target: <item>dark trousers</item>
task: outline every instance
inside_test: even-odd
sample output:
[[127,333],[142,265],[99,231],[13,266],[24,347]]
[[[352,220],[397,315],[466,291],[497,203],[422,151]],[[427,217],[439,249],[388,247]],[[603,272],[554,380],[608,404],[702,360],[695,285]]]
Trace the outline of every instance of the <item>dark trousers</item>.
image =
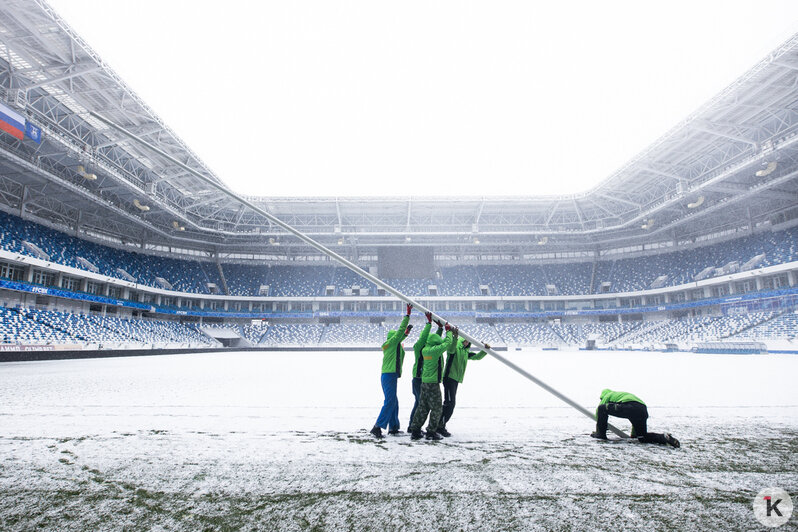
[[444,394],[442,415],[439,423],[439,427],[444,428],[452,416],[455,406],[457,389],[459,383],[455,380],[447,377],[443,379],[443,388]]
[[633,436],[638,438],[639,442],[667,444],[664,434],[647,432],[647,421],[648,415],[646,405],[638,402],[633,402],[615,403],[611,402],[598,405],[596,432],[602,435],[606,434],[608,422],[608,416],[618,417],[628,419],[632,423],[633,429]]
[[427,430],[433,433],[437,431],[439,421],[441,417],[442,406],[440,386],[438,383],[422,383],[419,404],[415,414],[411,422],[411,430],[419,431],[429,414],[429,421],[427,426]]
[[421,390],[421,383],[422,379],[419,377],[412,377],[412,392],[415,399],[414,404],[411,410],[410,417],[409,425],[411,424],[419,403],[419,401]]

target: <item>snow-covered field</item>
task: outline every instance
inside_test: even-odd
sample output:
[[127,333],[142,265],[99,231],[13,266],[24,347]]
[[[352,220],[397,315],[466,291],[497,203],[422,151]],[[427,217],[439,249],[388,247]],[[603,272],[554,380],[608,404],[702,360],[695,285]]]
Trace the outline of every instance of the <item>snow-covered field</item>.
[[[603,387],[635,392],[649,404],[649,430],[671,432],[683,442],[680,449],[627,442],[599,442],[589,438],[593,423],[492,358],[470,363],[449,428],[454,436],[441,442],[411,442],[407,434],[376,443],[368,434],[381,405],[380,353],[223,353],[1,364],[0,369],[0,530],[226,530],[414,530],[749,530],[762,529],[750,510],[753,497],[762,487],[779,486],[795,495],[798,488],[798,355],[747,356],[609,352],[521,352],[508,353],[512,360],[581,404],[593,408]],[[409,354],[400,384],[400,415],[405,429],[411,403]],[[798,529],[795,515],[783,529]],[[626,420],[614,420],[625,431]]]

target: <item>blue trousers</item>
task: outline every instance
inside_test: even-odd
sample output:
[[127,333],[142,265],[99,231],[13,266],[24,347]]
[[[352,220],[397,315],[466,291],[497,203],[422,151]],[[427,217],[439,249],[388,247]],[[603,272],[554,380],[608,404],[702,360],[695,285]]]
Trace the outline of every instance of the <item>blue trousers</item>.
[[375,425],[383,429],[388,428],[391,430],[399,430],[400,424],[398,414],[399,405],[397,395],[397,373],[382,373],[381,378],[381,382],[384,395],[384,403],[377,419]]
[[419,400],[421,387],[421,383],[422,379],[419,377],[412,377],[412,392],[414,396],[415,400],[410,415],[410,420],[409,425],[411,424],[416,411],[418,407]]

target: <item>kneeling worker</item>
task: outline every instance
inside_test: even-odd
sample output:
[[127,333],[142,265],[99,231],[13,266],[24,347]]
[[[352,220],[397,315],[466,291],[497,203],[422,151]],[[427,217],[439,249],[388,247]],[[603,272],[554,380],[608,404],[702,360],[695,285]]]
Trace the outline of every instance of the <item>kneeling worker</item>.
[[678,440],[668,433],[663,434],[647,432],[647,420],[648,416],[646,404],[640,399],[631,393],[603,389],[600,396],[600,402],[596,411],[597,429],[590,436],[599,439],[607,439],[606,435],[608,420],[608,416],[612,416],[629,419],[633,426],[631,437],[636,438],[642,443],[649,443],[668,444],[677,448],[681,445]]

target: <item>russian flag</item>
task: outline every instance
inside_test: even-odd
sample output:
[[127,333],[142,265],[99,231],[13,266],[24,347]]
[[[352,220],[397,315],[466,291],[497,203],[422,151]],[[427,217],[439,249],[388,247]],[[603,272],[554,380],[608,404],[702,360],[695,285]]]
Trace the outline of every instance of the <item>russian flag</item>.
[[13,136],[18,139],[23,140],[26,132],[26,119],[21,115],[0,102],[0,130]]

